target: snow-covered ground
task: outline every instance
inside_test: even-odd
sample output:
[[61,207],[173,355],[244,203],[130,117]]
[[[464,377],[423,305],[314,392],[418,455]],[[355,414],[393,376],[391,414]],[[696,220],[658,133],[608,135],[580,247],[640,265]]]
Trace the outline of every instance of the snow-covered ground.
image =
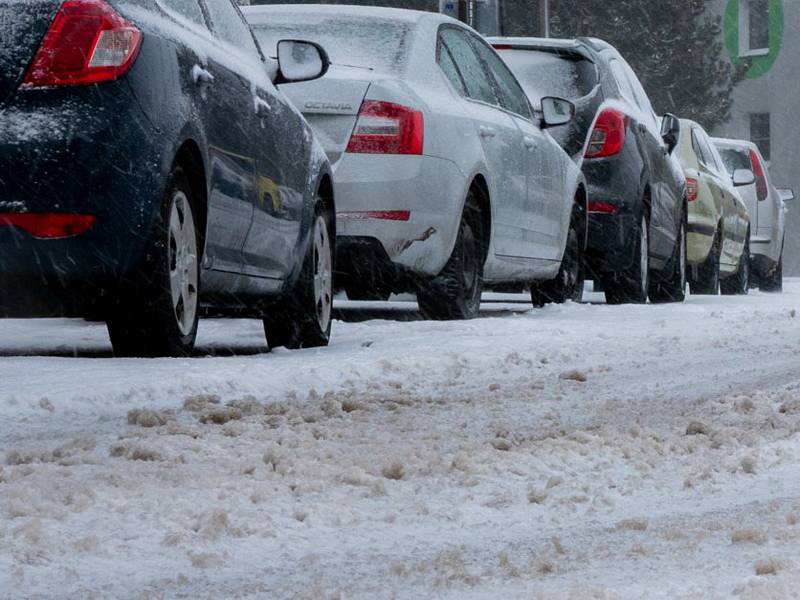
[[104,325],[62,320],[0,322],[0,597],[63,598],[666,598],[792,598],[800,586],[800,281],[791,281],[783,295],[754,294],[743,298],[692,298],[678,306],[569,305],[532,311],[524,304],[485,303],[483,318],[463,324],[415,321],[412,304],[383,304],[357,315],[353,304],[344,308],[349,322],[336,321],[330,349],[267,353],[259,323],[252,321],[203,321],[197,358],[182,360],[112,359]]

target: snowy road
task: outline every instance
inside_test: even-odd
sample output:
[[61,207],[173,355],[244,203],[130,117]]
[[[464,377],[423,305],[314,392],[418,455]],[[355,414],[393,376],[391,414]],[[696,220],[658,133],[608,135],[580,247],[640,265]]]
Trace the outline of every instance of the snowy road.
[[334,324],[334,343],[329,349],[266,353],[260,324],[252,321],[201,322],[198,357],[184,360],[112,359],[104,326],[76,321],[0,321],[0,597],[71,598],[249,597],[268,598],[792,598],[800,583],[800,283],[792,280],[783,295],[754,294],[745,298],[692,298],[678,306],[571,305],[531,311],[523,304],[486,303],[483,318],[466,323],[421,322],[402,304],[388,304]]

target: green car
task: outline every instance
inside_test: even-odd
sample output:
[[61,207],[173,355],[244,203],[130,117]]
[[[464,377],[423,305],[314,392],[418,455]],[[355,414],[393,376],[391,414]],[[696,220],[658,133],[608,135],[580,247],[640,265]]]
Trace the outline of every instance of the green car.
[[731,178],[716,148],[703,128],[693,121],[682,119],[680,138],[676,154],[685,174],[688,200],[687,251],[690,290],[692,294],[747,294],[750,281],[750,257],[749,253],[750,219],[745,204],[735,188]]

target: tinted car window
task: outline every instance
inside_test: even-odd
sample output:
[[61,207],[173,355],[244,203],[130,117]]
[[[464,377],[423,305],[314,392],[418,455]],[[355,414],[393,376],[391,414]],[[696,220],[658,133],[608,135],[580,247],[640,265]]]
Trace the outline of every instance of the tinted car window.
[[209,15],[215,32],[219,38],[232,45],[250,53],[258,54],[258,49],[253,39],[251,31],[236,7],[228,0],[205,0]]
[[613,77],[622,96],[630,102],[636,104],[635,96],[632,89],[629,81],[619,60],[613,58],[610,62],[610,66]]
[[309,12],[290,13],[282,12],[269,14],[249,13],[248,18],[263,50],[270,56],[277,56],[277,42],[283,39],[300,39],[313,40],[324,47],[334,65],[344,67],[367,68],[383,72],[397,72],[404,67],[408,57],[408,48],[412,27],[410,23],[375,17],[320,14]]
[[457,67],[448,49],[440,41],[439,45],[437,61],[442,71],[453,86],[462,96],[466,95],[466,89]]
[[494,105],[500,105],[488,78],[488,74],[483,67],[466,33],[454,28],[447,27],[441,31],[441,40],[450,52],[463,78],[467,90],[467,94],[470,98]]
[[547,51],[521,50],[501,50],[500,55],[516,76],[532,103],[538,104],[543,96],[555,96],[573,100],[587,96],[597,84],[597,75],[595,67],[590,61],[580,58],[576,55],[563,57]]
[[692,139],[692,146],[695,153],[700,163],[704,165],[708,166],[709,161],[705,154],[704,150],[699,138],[698,131],[696,128],[692,128],[692,133],[691,131]]
[[499,89],[501,105],[507,109],[526,118],[531,118],[530,106],[522,89],[511,72],[495,52],[485,43],[473,37],[473,43],[478,53],[485,62],[492,73]]
[[175,12],[185,18],[201,26],[206,27],[206,22],[202,10],[196,0],[158,0],[162,6]]
[[748,152],[746,150],[742,150],[731,148],[720,148],[720,154],[726,169],[731,174],[738,169],[752,170],[752,166]]

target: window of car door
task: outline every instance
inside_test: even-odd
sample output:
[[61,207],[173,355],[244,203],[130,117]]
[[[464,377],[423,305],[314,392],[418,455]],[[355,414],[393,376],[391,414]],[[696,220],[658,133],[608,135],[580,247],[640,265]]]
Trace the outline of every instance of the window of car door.
[[700,131],[700,136],[703,144],[704,154],[710,163],[710,167],[715,171],[715,174],[722,178],[726,172],[721,157],[707,135],[704,131]]
[[457,93],[463,97],[467,95],[467,91],[461,74],[449,50],[440,38],[437,45],[437,63],[445,76]]
[[467,98],[494,106],[501,106],[496,93],[478,56],[468,38],[467,33],[455,27],[447,26],[440,30],[440,42],[447,50],[463,80]]
[[170,14],[179,16],[193,24],[206,29],[208,27],[205,16],[201,7],[196,0],[156,0],[160,7]]
[[204,0],[206,8],[216,35],[221,40],[253,59],[260,58],[261,54],[250,29],[238,9],[228,0]]
[[471,36],[472,43],[487,69],[491,73],[501,107],[528,120],[533,120],[529,102],[517,80],[505,64],[488,45],[475,36]]

